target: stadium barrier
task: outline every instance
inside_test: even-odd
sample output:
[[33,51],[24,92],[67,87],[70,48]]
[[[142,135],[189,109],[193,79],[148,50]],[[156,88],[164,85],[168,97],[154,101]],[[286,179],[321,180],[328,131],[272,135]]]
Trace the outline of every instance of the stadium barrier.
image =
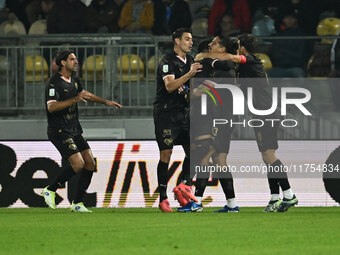
[[[63,48],[69,48],[74,50],[79,60],[79,68],[78,73],[83,83],[84,88],[102,97],[117,101],[124,105],[124,109],[114,112],[114,116],[133,117],[152,117],[152,105],[156,89],[156,84],[155,80],[157,63],[162,56],[173,49],[170,36],[161,36],[106,34],[96,35],[84,34],[76,35],[23,35],[2,37],[0,43],[0,116],[20,117],[25,116],[35,116],[39,119],[44,113],[44,89],[47,79],[56,71],[55,58],[57,51]],[[333,41],[339,37],[261,37],[258,52],[269,55],[271,49],[271,45],[274,40],[306,40],[313,42],[316,53],[309,65],[311,69],[310,79],[304,86],[312,91],[312,101],[310,105],[314,110],[312,117],[308,118],[291,113],[295,119],[300,119],[298,128],[282,130],[279,135],[280,139],[337,139],[339,135],[338,125],[339,115],[335,108],[334,102],[338,101],[334,89],[335,85],[329,84],[327,77],[319,77],[326,72],[315,72],[325,67],[330,70],[331,63],[329,58],[329,68],[324,62],[320,68],[317,61],[320,48],[327,51],[335,50],[335,45],[321,43],[321,38],[329,39]],[[81,116],[85,117],[112,116],[112,111],[103,105],[89,102],[81,106],[82,111]],[[249,139],[253,137],[253,130],[237,130],[234,134],[234,138],[241,139]],[[313,78],[313,72],[318,76]],[[198,45],[197,38],[194,45]],[[191,54],[195,55],[195,49]]]
[[[155,141],[89,141],[96,160],[97,170],[85,197],[85,203],[92,207],[157,207],[159,195],[157,188],[157,179],[156,172],[158,160],[158,149]],[[0,162],[6,162],[0,169],[0,207],[45,207],[44,201],[40,194],[41,190],[53,180],[61,170],[62,162],[59,153],[49,141],[23,141],[19,142],[0,141]],[[334,206],[338,205],[326,191],[323,181],[324,166],[327,158],[338,145],[340,141],[281,141],[280,146],[280,159],[289,170],[288,175],[295,193],[299,199],[299,206]],[[228,159],[234,179],[236,197],[240,206],[265,206],[269,199],[269,191],[266,174],[263,170],[263,164],[256,145],[255,141],[232,141],[230,154]],[[175,147],[169,167],[170,176],[168,190],[170,204],[174,207],[179,205],[170,194],[175,185],[180,173],[184,156],[182,149]],[[224,206],[226,200],[217,180],[210,179],[204,198],[205,206]],[[63,188],[58,190],[57,203],[59,207],[67,207],[72,200],[77,180],[77,175]],[[339,198],[339,189],[336,194],[331,196]]]

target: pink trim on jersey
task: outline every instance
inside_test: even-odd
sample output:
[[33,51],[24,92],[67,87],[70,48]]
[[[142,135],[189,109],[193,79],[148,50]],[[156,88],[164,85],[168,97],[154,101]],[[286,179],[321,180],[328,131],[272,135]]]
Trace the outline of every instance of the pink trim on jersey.
[[164,75],[163,80],[168,77],[171,76],[175,77],[175,75],[171,74],[169,74],[165,76]]
[[245,56],[244,55],[240,55],[240,60],[241,58],[240,64],[243,64],[247,62],[247,60]]
[[47,101],[47,104],[54,102],[57,102],[57,100],[51,100]]
[[216,59],[212,62],[211,66],[214,68],[214,64],[217,60],[218,61],[220,60]]
[[69,83],[71,83],[71,77],[68,79],[63,76],[60,77],[65,81]]
[[187,60],[185,57],[185,59],[178,55],[177,54],[177,58],[178,58],[183,62],[186,64]]

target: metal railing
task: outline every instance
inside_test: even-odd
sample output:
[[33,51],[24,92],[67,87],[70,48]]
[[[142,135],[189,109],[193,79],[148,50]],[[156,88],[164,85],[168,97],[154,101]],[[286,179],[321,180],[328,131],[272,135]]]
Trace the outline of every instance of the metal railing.
[[[172,45],[170,36],[160,37],[143,35],[113,34],[97,35],[80,34],[76,35],[35,35],[0,37],[0,115],[12,116],[23,115],[44,115],[44,100],[45,86],[48,79],[56,70],[54,59],[60,49],[68,48],[74,50],[79,60],[79,69],[77,74],[81,79],[84,88],[101,97],[117,101],[124,105],[124,110],[116,113],[120,115],[146,116],[152,117],[152,106],[156,89],[156,74],[157,64],[161,56],[172,50]],[[324,113],[332,112],[329,108],[334,108],[330,99],[324,103],[329,106],[326,110],[316,104],[316,113],[312,118],[306,119],[301,116],[301,126],[293,131],[285,131],[280,135],[287,139],[299,137],[306,139],[311,138],[315,139],[329,137],[339,137],[339,133],[335,128],[338,124],[334,112],[332,118],[325,117]],[[262,43],[257,52],[268,53],[273,40],[290,40],[299,39],[313,40],[317,43],[321,42],[321,37],[265,37],[259,39]],[[87,103],[81,107],[87,109],[84,115],[95,116],[103,116],[108,114],[108,109],[104,106],[93,103]],[[235,134],[240,137],[253,137],[253,130],[246,134]],[[325,86],[324,91],[331,93],[329,86]],[[322,37],[333,40],[339,37]],[[198,45],[197,39],[194,45]]]
[[[127,36],[121,37],[117,36],[95,37],[78,35],[65,41],[65,37],[57,36],[47,36],[38,38],[34,36],[5,38],[0,41],[0,62],[0,107],[4,109],[40,109],[44,106],[44,88],[48,79],[57,69],[54,58],[60,49],[68,48],[74,50],[79,62],[79,69],[77,75],[81,78],[84,88],[104,98],[118,101],[128,108],[142,108],[147,109],[151,107],[155,91],[155,79],[156,67],[160,54],[160,46],[168,44],[170,37],[137,37]],[[86,107],[93,109],[101,106],[88,103]]]

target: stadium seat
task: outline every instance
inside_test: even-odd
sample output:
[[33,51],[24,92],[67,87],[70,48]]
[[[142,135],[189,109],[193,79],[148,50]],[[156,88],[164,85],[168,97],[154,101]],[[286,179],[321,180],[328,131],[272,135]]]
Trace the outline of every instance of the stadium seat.
[[26,31],[24,26],[22,22],[18,20],[6,20],[0,24],[0,35],[8,35],[6,36],[13,35],[22,35],[26,34]]
[[275,26],[274,24],[274,20],[271,18],[267,16],[262,19],[257,21],[256,22],[252,29],[252,34],[255,36],[271,36],[275,34],[276,34]]
[[[325,36],[338,35],[340,31],[340,19],[336,18],[328,18],[321,20],[317,27],[317,35],[321,36]],[[325,44],[332,44],[334,40],[330,39],[322,39],[322,41],[321,42]]]
[[272,64],[270,59],[268,55],[263,53],[259,53],[255,54],[261,61],[263,63],[265,71],[266,70],[268,70],[272,68]]
[[29,30],[28,34],[46,34],[47,32],[47,25],[46,20],[38,20],[34,22],[31,26]]
[[117,60],[117,72],[119,81],[135,81],[142,80],[144,77],[144,64],[140,57],[138,55],[130,54],[132,55],[126,54],[122,54]]
[[160,63],[161,57],[162,56],[159,56],[158,61],[158,63],[155,62],[155,56],[152,56],[148,61],[147,65],[148,67],[148,80],[155,80],[155,72],[157,68],[159,61]]
[[26,82],[42,82],[47,80],[48,78],[48,66],[46,61],[42,56],[36,55],[32,55],[34,56],[27,56],[26,59]]
[[196,37],[207,37],[208,33],[208,19],[206,18],[201,18],[194,20],[191,27],[192,29],[192,34]]
[[82,71],[83,77],[89,81],[94,81],[94,80],[98,81],[102,81],[104,78],[106,67],[106,56],[100,55],[94,55],[87,57],[86,61],[83,63],[82,67]]

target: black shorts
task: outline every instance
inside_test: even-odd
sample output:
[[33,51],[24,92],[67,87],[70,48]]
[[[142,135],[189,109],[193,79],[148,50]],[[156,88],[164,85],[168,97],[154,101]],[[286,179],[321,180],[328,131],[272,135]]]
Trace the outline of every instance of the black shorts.
[[61,131],[63,130],[48,129],[48,138],[57,149],[61,155],[64,159],[68,159],[71,155],[81,152],[90,148],[87,142],[83,137],[81,134],[76,136],[74,136],[71,134],[67,132]]
[[187,110],[176,111],[172,110],[170,111],[166,111],[160,110],[155,108],[153,113],[155,129],[156,140],[160,151],[168,149],[172,149],[174,145],[190,145],[189,124],[189,111]]
[[217,153],[224,153],[228,154],[229,153],[230,145],[231,138],[233,130],[234,130],[234,126],[230,127],[230,125],[218,125],[218,127],[213,128],[213,132],[212,137],[213,138],[212,145]]
[[254,127],[254,130],[258,147],[260,152],[264,152],[269,149],[272,149],[277,150],[278,148],[278,139],[277,137],[279,125],[276,121],[272,127],[272,122],[266,121],[264,121],[264,125],[261,127]]

